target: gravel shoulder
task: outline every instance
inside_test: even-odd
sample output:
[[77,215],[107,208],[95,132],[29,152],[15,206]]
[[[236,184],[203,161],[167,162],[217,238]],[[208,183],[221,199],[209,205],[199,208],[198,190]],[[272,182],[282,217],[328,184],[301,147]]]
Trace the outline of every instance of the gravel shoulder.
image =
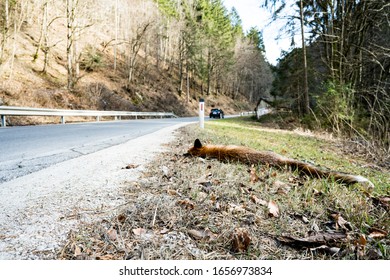
[[[159,153],[164,152],[164,146],[173,140],[175,136],[175,130],[187,124],[185,123],[166,128],[113,147],[57,164],[39,171],[2,184],[0,184],[0,259],[55,259],[55,252],[67,238],[67,234],[82,224],[95,221],[108,211],[113,211],[125,202],[122,194],[124,185],[129,182],[136,181],[146,165]],[[126,166],[132,167],[126,170]]]

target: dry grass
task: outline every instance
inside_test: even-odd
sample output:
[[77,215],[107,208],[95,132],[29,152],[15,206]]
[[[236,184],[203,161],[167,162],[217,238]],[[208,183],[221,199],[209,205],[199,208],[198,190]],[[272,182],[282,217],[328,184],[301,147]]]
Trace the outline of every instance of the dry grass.
[[[235,141],[254,146],[255,133],[250,140],[245,133],[249,133],[242,123],[239,131],[246,139],[236,137],[236,128],[231,127],[228,133],[220,128],[232,122],[219,121],[208,124],[203,132],[194,126],[184,128],[175,142],[169,146],[169,151],[163,154],[150,165],[138,182],[129,183],[126,189],[127,204],[114,213],[108,213],[107,218],[96,224],[87,225],[79,231],[70,233],[68,242],[58,254],[58,259],[284,259],[389,259],[389,205],[385,198],[389,196],[388,188],[380,186],[370,195],[357,186],[348,187],[324,180],[316,180],[301,177],[287,170],[276,170],[261,166],[248,167],[240,164],[223,163],[213,160],[183,157],[183,155],[196,137],[215,143],[222,143]],[[316,145],[321,144],[324,160],[332,154],[331,143],[313,139]],[[389,176],[373,170],[372,174],[376,182],[388,182]],[[277,135],[281,142],[287,139]],[[302,142],[302,136],[297,136],[298,142]],[[277,206],[276,212],[269,205]]]

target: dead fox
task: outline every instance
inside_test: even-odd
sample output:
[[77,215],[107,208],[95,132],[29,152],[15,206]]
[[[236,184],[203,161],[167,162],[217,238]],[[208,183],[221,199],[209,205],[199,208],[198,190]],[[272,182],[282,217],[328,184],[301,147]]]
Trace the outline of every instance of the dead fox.
[[341,172],[324,170],[318,167],[308,163],[285,157],[276,153],[269,151],[258,151],[247,147],[231,145],[202,145],[199,139],[195,139],[194,146],[188,150],[187,156],[195,156],[205,158],[214,158],[224,162],[239,162],[247,164],[264,164],[278,168],[289,167],[311,177],[320,178],[328,178],[341,183],[348,184],[360,183],[368,189],[374,188],[373,183],[361,176],[346,174]]

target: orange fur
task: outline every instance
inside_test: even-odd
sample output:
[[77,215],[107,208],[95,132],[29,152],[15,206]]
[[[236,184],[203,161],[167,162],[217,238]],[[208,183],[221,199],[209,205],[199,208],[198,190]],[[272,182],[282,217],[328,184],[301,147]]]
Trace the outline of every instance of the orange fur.
[[206,158],[214,158],[226,162],[239,162],[247,164],[265,164],[279,168],[290,167],[293,169],[312,177],[321,178],[330,178],[338,182],[341,182],[347,184],[361,183],[369,188],[373,188],[374,186],[369,180],[361,176],[346,174],[341,172],[324,170],[318,167],[308,163],[285,157],[276,153],[268,151],[258,151],[247,147],[230,145],[226,146],[222,145],[202,145],[198,138],[196,139],[193,147],[188,150],[188,155]]

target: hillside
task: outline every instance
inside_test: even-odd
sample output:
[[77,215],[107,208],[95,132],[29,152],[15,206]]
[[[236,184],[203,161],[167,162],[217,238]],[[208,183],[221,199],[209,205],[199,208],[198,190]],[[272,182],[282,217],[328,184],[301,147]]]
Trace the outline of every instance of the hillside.
[[[252,91],[248,93],[243,82],[237,85],[224,82],[233,78],[226,70],[221,58],[221,66],[211,62],[205,66],[204,50],[199,49],[196,58],[180,51],[180,34],[177,22],[167,21],[154,1],[118,1],[115,8],[115,3],[99,0],[82,2],[72,0],[59,2],[25,1],[2,3],[2,22],[0,72],[0,105],[76,109],[121,110],[136,111],[160,111],[173,112],[180,116],[196,115],[200,96],[206,98],[206,111],[214,106],[223,108],[227,114],[251,110],[255,107],[257,99]],[[9,118],[10,125],[24,123],[26,119]],[[235,40],[242,45],[246,37],[241,33],[241,39],[235,35]],[[233,52],[229,51],[229,60],[233,59]],[[236,69],[230,63],[229,69]],[[26,122],[36,122],[31,119]]]
[[[147,75],[136,77],[135,81],[127,88],[125,75],[119,71],[114,72],[110,66],[105,66],[91,72],[83,71],[75,89],[71,91],[66,88],[66,71],[64,63],[64,57],[58,56],[53,60],[46,74],[39,70],[43,63],[40,59],[33,63],[31,57],[33,48],[27,38],[29,34],[22,34],[25,39],[21,41],[15,58],[12,76],[2,80],[0,88],[0,104],[10,106],[42,107],[53,108],[81,109],[116,110],[141,111],[158,111],[173,112],[180,116],[192,116],[197,114],[199,97],[203,97],[198,84],[194,84],[193,93],[187,104],[186,96],[177,94],[177,73],[171,73],[164,69],[160,70],[154,69]],[[237,101],[225,95],[211,95],[206,98],[206,105],[221,107],[228,113],[236,113],[242,111],[253,110],[255,104],[250,104],[244,97]],[[103,61],[109,61],[111,53],[107,52],[102,55]]]

